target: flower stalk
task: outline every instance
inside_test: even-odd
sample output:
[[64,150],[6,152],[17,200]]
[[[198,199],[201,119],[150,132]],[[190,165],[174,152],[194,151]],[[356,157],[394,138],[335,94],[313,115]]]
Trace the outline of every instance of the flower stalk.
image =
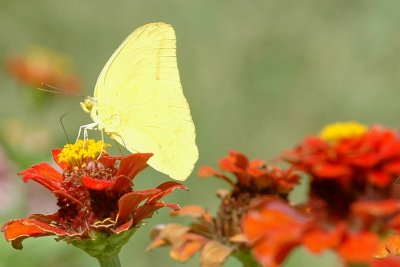
[[118,255],[119,254],[114,254],[116,255],[106,256],[102,256],[97,258],[100,264],[100,267],[121,267],[120,261]]
[[242,264],[243,267],[259,267],[261,266],[258,261],[255,260],[250,250],[237,250],[231,255],[234,257],[239,260]]

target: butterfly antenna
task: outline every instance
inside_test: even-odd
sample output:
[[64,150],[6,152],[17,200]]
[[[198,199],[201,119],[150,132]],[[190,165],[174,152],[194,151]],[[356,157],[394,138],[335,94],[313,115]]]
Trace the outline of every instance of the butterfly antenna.
[[63,115],[60,116],[60,123],[62,127],[64,133],[67,140],[67,143],[70,144],[71,144],[71,143],[68,137],[63,121],[64,117],[69,114],[73,111],[75,110],[72,110],[68,112],[63,114]]
[[38,87],[37,89],[41,91],[58,94],[70,95],[83,97],[81,95],[75,92],[73,92],[61,89],[54,86],[48,84],[42,83],[42,87]]

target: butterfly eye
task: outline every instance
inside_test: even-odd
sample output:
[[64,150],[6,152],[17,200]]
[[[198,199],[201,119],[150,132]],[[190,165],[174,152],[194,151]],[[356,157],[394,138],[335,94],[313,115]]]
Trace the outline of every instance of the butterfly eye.
[[85,98],[83,102],[80,103],[80,104],[82,108],[85,112],[90,113],[93,108],[93,101],[89,98]]
[[84,100],[84,104],[86,108],[90,111],[92,110],[93,106],[93,104],[91,100],[87,98],[87,99]]

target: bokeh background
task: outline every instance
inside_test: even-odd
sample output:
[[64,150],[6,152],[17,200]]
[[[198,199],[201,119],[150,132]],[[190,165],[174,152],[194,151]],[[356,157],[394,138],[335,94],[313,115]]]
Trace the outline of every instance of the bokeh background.
[[[300,141],[305,135],[318,132],[325,124],[337,121],[357,120],[366,124],[377,124],[398,128],[400,120],[400,34],[400,1],[347,0],[325,1],[314,0],[294,1],[260,1],[190,0],[82,1],[78,0],[60,1],[45,0],[27,1],[0,0],[0,100],[0,126],[2,153],[0,157],[0,215],[1,223],[13,218],[23,217],[32,212],[52,212],[52,196],[29,184],[25,186],[15,173],[42,160],[50,161],[50,149],[64,145],[67,141],[58,119],[66,113],[64,124],[69,138],[74,139],[79,126],[90,122],[90,117],[78,108],[82,98],[62,95],[47,96],[16,81],[6,71],[6,61],[10,55],[23,52],[33,46],[41,46],[65,55],[84,86],[82,95],[91,95],[98,75],[107,60],[122,41],[132,30],[146,23],[160,21],[171,23],[176,30],[178,61],[184,92],[189,101],[196,126],[200,157],[197,166],[206,165],[216,166],[216,161],[232,149],[242,151],[252,158],[270,159]],[[50,237],[24,241],[24,250],[16,252],[4,238],[0,238],[0,267],[97,266],[97,261],[63,242],[57,243]],[[161,210],[131,240],[123,249],[120,256],[123,266],[183,266],[169,259],[167,248],[145,253],[151,228],[161,223],[186,221],[168,217],[168,210]],[[219,206],[214,190],[225,185],[219,181],[199,179],[195,173],[184,183],[190,187],[190,192],[175,192],[168,199],[184,205],[201,203],[213,212]],[[334,256],[328,253],[319,256],[311,255],[299,249],[284,266],[337,266]],[[138,188],[153,187],[166,180],[166,176],[151,170],[147,170],[136,179]],[[185,266],[198,266],[198,259],[194,258]],[[233,258],[225,266],[241,266]]]

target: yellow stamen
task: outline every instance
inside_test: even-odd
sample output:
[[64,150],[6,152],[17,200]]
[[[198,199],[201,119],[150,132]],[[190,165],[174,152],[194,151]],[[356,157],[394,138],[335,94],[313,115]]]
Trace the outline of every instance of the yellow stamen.
[[66,144],[59,155],[59,160],[58,158],[59,163],[64,162],[68,163],[72,167],[78,167],[78,168],[86,166],[88,162],[95,160],[99,158],[101,154],[106,153],[105,148],[111,146],[108,144],[102,142],[104,141],[96,141],[92,139],[84,140],[80,140],[74,144]]
[[326,126],[320,131],[319,136],[323,139],[327,141],[333,142],[337,142],[343,139],[354,138],[358,137],[364,134],[368,129],[368,127],[364,125],[354,121],[349,121],[351,122],[341,122],[330,124]]

